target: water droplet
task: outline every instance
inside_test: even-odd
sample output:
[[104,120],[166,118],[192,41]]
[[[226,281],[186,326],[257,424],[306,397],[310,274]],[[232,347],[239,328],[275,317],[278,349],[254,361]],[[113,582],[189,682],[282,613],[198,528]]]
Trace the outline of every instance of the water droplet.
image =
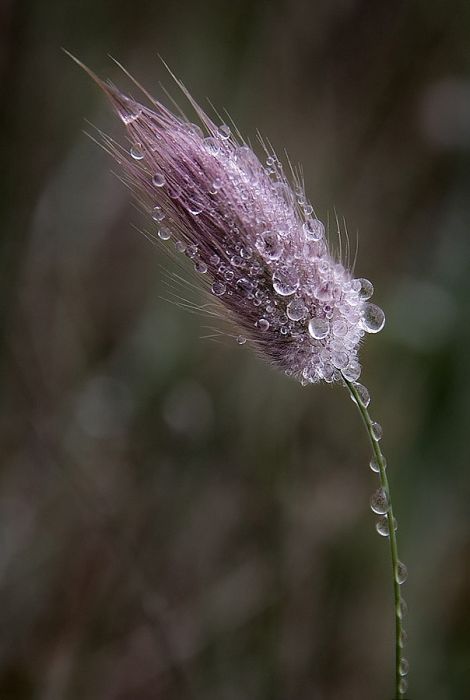
[[397,564],[396,569],[396,580],[399,585],[404,584],[408,577],[408,573],[407,568],[400,560]]
[[203,203],[200,201],[196,199],[190,199],[187,203],[187,208],[190,213],[194,215],[198,215],[199,214],[203,211],[204,207]]
[[213,180],[210,191],[211,194],[215,194],[220,190],[222,186],[222,182],[221,178],[217,177]]
[[231,134],[231,131],[229,126],[225,124],[223,124],[217,129],[217,134],[220,139],[225,140],[229,139]]
[[226,290],[226,285],[221,282],[217,281],[213,283],[212,287],[212,291],[214,295],[219,296],[223,296]]
[[217,266],[220,262],[220,257],[216,254],[214,254],[210,256],[209,261],[212,264],[210,265]]
[[158,235],[161,240],[165,241],[171,238],[171,231],[166,227],[161,227],[158,232]]
[[125,111],[119,110],[119,115],[125,125],[129,125],[135,121],[140,117],[142,113],[142,111],[140,108],[137,112],[129,111]]
[[178,252],[183,253],[185,252],[186,248],[186,246],[184,242],[182,241],[176,241],[175,244],[175,248]]
[[279,237],[276,233],[270,231],[266,231],[259,235],[256,240],[256,248],[260,254],[270,260],[277,260],[281,257],[283,250],[283,244]]
[[402,596],[398,605],[397,613],[399,618],[402,619],[406,616],[408,609],[407,603],[403,597]]
[[[349,365],[342,371],[343,375],[347,380],[355,382],[359,378],[361,374],[361,367],[358,361],[353,359],[354,360],[350,360]],[[369,404],[365,404],[366,406]],[[369,399],[370,402],[370,396]]]
[[[368,389],[363,385],[357,382],[354,382],[353,385],[357,393],[362,404],[367,408],[370,403],[370,395]],[[351,393],[351,397],[354,403],[357,403],[355,398]]]
[[160,222],[164,220],[165,216],[165,214],[159,206],[155,206],[152,212],[152,217],[155,221]]
[[274,290],[281,296],[289,296],[297,290],[299,286],[299,279],[295,272],[285,269],[280,269],[275,272],[274,273],[272,278]]
[[365,303],[363,310],[363,314],[361,320],[361,326],[367,333],[376,333],[382,330],[385,324],[385,316],[383,310],[375,304],[369,303]]
[[408,640],[408,635],[405,629],[401,629],[398,642],[399,642],[399,646],[402,648],[405,646]]
[[207,272],[208,268],[205,262],[201,261],[197,261],[195,264],[195,270],[200,273],[203,274],[205,274]]
[[317,241],[321,239],[324,235],[325,228],[322,222],[317,219],[308,219],[303,225],[303,230],[306,236],[310,240]]
[[382,437],[383,433],[383,430],[381,425],[377,422],[372,422],[371,425],[371,432],[373,436],[373,437],[376,441],[380,441]]
[[400,676],[406,676],[409,672],[409,663],[407,659],[403,657],[400,662],[399,667],[399,672]]
[[[330,285],[328,282],[324,283],[325,282],[320,282],[315,288],[315,297],[320,301],[326,301],[331,300],[332,295]],[[326,271],[328,273],[328,265]],[[320,265],[319,268],[320,271]]]
[[164,186],[165,182],[165,177],[163,173],[161,172],[156,172],[152,178],[152,184],[156,187],[160,188]]
[[314,318],[309,321],[308,325],[308,329],[309,333],[313,338],[318,339],[323,339],[328,335],[329,331],[329,321],[325,319],[318,318]]
[[144,154],[142,150],[141,149],[141,145],[139,144],[134,144],[130,149],[130,154],[134,160],[141,160],[144,158]]
[[343,337],[347,334],[348,330],[348,326],[347,322],[343,319],[338,319],[333,322],[332,326],[332,330],[333,334],[337,337]]
[[367,279],[363,278],[359,278],[358,280],[354,280],[354,282],[359,282],[360,286],[358,290],[359,292],[359,297],[364,300],[368,299],[372,296],[374,292],[374,288],[371,282]]
[[253,291],[253,286],[252,282],[248,279],[244,277],[237,280],[237,287],[241,290],[246,293],[249,293]]
[[239,345],[242,345],[246,343],[246,338],[244,336],[240,335],[239,335],[236,340]]
[[217,155],[220,151],[220,144],[218,140],[216,138],[212,137],[208,137],[204,139],[204,146],[208,153],[212,155]]
[[[389,536],[388,515],[383,515],[377,520],[376,527],[377,532],[382,536],[387,537]],[[393,525],[395,532],[397,529],[397,523],[394,517],[393,519]]]
[[408,688],[408,683],[406,679],[407,678],[401,678],[399,682],[399,692],[402,694],[406,692]]
[[349,361],[349,356],[346,352],[342,351],[332,351],[331,356],[331,360],[333,365],[338,369],[344,369],[348,365]]
[[265,331],[269,329],[270,325],[269,321],[267,320],[268,319],[262,318],[258,320],[257,325],[260,330]]
[[172,199],[176,199],[180,198],[182,194],[182,190],[180,186],[175,183],[175,184],[170,185],[167,189],[168,196]]
[[288,317],[293,321],[297,321],[301,320],[305,318],[307,314],[307,308],[304,303],[301,299],[295,299],[288,303],[286,312]]
[[388,512],[389,508],[389,501],[388,496],[386,492],[383,488],[379,488],[371,497],[370,502],[370,506],[373,512],[377,514],[382,515]]
[[[372,471],[378,473],[380,472],[380,468],[377,459],[374,454],[371,459],[369,465]],[[386,458],[382,455],[382,459],[384,468],[386,468],[387,464],[387,462]]]
[[199,125],[192,123],[188,123],[184,125],[187,132],[188,133],[193,136],[197,138],[201,138],[202,139],[204,135],[202,130]]
[[[273,186],[275,190],[278,194],[284,201],[290,205],[292,200],[292,193],[290,187],[285,182],[276,182]],[[282,168],[281,164],[279,164],[278,168]]]

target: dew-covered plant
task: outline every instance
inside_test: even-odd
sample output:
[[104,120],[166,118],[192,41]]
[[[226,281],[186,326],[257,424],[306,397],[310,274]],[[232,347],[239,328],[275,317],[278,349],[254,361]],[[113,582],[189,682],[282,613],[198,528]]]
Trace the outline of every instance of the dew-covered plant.
[[183,85],[179,84],[197,114],[199,124],[192,123],[182,116],[178,116],[143,91],[151,106],[146,106],[99,79],[80,63],[105,93],[126,129],[130,146],[124,147],[101,133],[102,144],[120,166],[120,175],[155,226],[160,239],[191,260],[203,285],[236,329],[235,335],[240,344],[247,342],[264,358],[304,386],[322,381],[344,385],[357,406],[364,423],[372,448],[371,469],[378,474],[379,486],[370,500],[371,509],[378,517],[376,527],[378,534],[389,538],[393,580],[396,650],[395,655],[395,698],[402,699],[407,687],[408,662],[403,655],[405,636],[402,621],[405,609],[400,587],[406,579],[406,569],[398,556],[395,521],[386,469],[386,461],[380,447],[382,428],[369,415],[369,392],[358,380],[362,371],[357,353],[365,333],[377,333],[384,327],[384,311],[369,301],[374,288],[367,279],[354,278],[351,270],[330,252],[323,223],[318,219],[306,197],[302,180],[291,167],[289,178],[274,151],[263,143],[267,161],[263,165],[250,146],[226,124],[215,123],[192,98]]

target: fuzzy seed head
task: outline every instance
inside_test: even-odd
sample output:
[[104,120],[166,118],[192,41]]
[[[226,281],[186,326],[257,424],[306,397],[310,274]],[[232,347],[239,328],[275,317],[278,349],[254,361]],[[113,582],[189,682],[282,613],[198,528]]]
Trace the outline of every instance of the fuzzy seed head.
[[228,125],[216,125],[182,88],[198,115],[201,126],[189,122],[153,99],[151,109],[95,78],[110,99],[128,134],[131,148],[123,149],[104,136],[105,145],[122,167],[122,176],[157,228],[159,237],[191,260],[207,289],[223,306],[226,314],[239,328],[238,343],[243,344],[247,340],[266,358],[284,372],[305,383],[357,380],[361,371],[357,352],[364,332],[378,332],[384,325],[383,311],[368,301],[373,292],[372,284],[366,279],[354,279],[349,270],[329,252],[323,223],[315,217],[300,180],[293,175],[291,183],[284,174],[283,166],[274,153],[265,147],[267,158],[263,165],[248,144],[233,135]]

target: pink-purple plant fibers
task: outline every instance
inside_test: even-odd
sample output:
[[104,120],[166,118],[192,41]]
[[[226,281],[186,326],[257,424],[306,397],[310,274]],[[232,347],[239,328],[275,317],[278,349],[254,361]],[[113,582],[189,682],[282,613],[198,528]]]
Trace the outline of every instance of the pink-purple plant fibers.
[[403,656],[404,632],[402,623],[404,604],[400,589],[406,578],[406,568],[398,557],[396,530],[385,460],[379,444],[382,436],[381,426],[371,419],[368,410],[370,397],[366,388],[357,382],[361,372],[358,353],[361,340],[366,332],[375,333],[383,328],[385,320],[383,310],[368,301],[373,293],[372,283],[363,278],[355,279],[349,269],[330,252],[325,233],[325,226],[316,216],[306,197],[302,180],[293,171],[290,180],[285,176],[283,167],[273,150],[263,145],[267,161],[263,165],[251,148],[225,124],[216,124],[197,104],[183,86],[179,84],[198,116],[200,126],[176,115],[144,91],[152,107],[148,107],[101,80],[75,58],[105,92],[127,131],[130,147],[124,148],[102,133],[102,143],[121,167],[121,176],[156,227],[158,236],[190,259],[203,284],[220,306],[224,316],[237,326],[239,343],[249,341],[262,356],[304,385],[321,381],[344,383],[358,408],[367,431],[373,454],[372,469],[379,475],[380,487],[371,497],[371,510],[378,515],[377,533],[389,538],[392,568],[395,615],[395,698],[402,700],[407,687],[408,662]]
[[176,249],[191,259],[203,282],[240,329],[239,342],[250,341],[262,355],[287,374],[305,383],[357,380],[361,371],[358,356],[359,345],[364,332],[377,332],[385,325],[382,309],[367,301],[373,293],[372,283],[364,279],[354,279],[349,270],[332,256],[328,246],[323,223],[316,218],[299,179],[295,178],[292,186],[274,152],[266,150],[267,160],[264,166],[250,147],[234,135],[227,124],[216,125],[185,91],[200,120],[201,127],[175,115],[159,102],[152,99],[151,109],[93,76],[109,97],[116,112],[126,127],[131,147],[123,150],[104,136],[105,144],[122,167],[122,175],[144,209],[154,221],[160,238],[174,243]]

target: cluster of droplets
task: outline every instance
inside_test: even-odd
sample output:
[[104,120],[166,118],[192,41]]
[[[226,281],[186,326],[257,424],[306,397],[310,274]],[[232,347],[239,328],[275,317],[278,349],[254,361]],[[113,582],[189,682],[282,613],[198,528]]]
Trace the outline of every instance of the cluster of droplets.
[[[250,340],[285,373],[298,379],[304,385],[320,381],[353,383],[355,391],[354,399],[367,409],[370,399],[368,389],[357,382],[361,372],[358,356],[359,344],[365,333],[377,333],[384,327],[384,311],[369,301],[374,291],[372,283],[364,278],[355,279],[344,265],[332,257],[328,247],[324,225],[317,217],[299,181],[293,189],[285,177],[282,164],[274,154],[267,152],[266,164],[262,164],[249,146],[237,142],[227,124],[217,126],[193,103],[206,129],[179,119],[157,104],[157,112],[152,111],[107,87],[133,143],[128,161],[127,178],[157,226],[157,236],[164,241],[173,241],[176,250],[191,260],[197,273],[203,274],[212,295],[222,302],[242,331],[235,339],[241,346]],[[377,516],[376,531],[387,538],[397,529],[384,479],[386,463],[379,446],[383,431],[379,423],[370,421],[369,430],[375,446],[370,468],[380,475],[381,486],[371,496],[370,507]],[[400,666],[400,694],[406,692],[408,663],[402,656]],[[394,574],[396,584],[401,586],[407,578],[406,566],[398,560]],[[400,594],[396,616],[403,617],[407,605]],[[399,641],[401,648],[406,642],[406,633],[402,630]],[[121,154],[116,152],[116,158],[121,163]],[[107,146],[114,153],[111,141]]]
[[[370,499],[370,505],[372,512],[378,516],[375,527],[378,534],[385,538],[390,537],[391,528],[395,532],[398,526],[397,522],[392,512],[389,495],[386,489],[381,485],[374,492]],[[374,442],[374,452],[369,463],[370,469],[380,477],[383,484],[382,473],[386,471],[387,461],[379,446],[383,431],[381,425],[373,420],[370,424],[370,433]],[[351,393],[351,397],[355,403],[359,402],[366,410],[370,403],[370,395],[368,389],[363,385],[357,382],[352,382],[355,393]],[[407,677],[409,670],[409,662],[402,655],[399,666],[399,673],[401,677],[399,687],[400,693],[405,693],[407,689]],[[404,563],[398,560],[395,567],[394,576],[396,582],[400,587],[407,579],[408,575],[407,568]],[[407,609],[406,603],[400,592],[397,614],[402,621]],[[402,627],[398,641],[402,650],[407,640],[406,632]]]
[[[269,156],[264,167],[249,146],[236,144],[227,125],[220,125],[207,137],[198,125],[179,122],[173,137],[182,151],[181,161],[185,163],[185,178],[177,168],[175,177],[169,165],[151,168],[148,185],[154,196],[151,216],[158,226],[158,237],[165,242],[173,237],[172,224],[176,224],[175,247],[191,259],[197,272],[208,275],[211,293],[231,308],[243,331],[237,340],[249,338],[289,375],[299,379],[303,385],[323,380],[329,382],[358,379],[361,372],[358,356],[359,344],[365,333],[376,333],[382,329],[385,321],[383,311],[368,301],[373,293],[373,285],[366,279],[354,279],[342,263],[335,261],[329,252],[323,223],[315,216],[302,187],[291,188],[283,174],[283,166],[274,154]],[[130,156],[138,162],[147,158],[147,151],[139,142],[131,147]],[[181,220],[185,225],[181,234]]]

